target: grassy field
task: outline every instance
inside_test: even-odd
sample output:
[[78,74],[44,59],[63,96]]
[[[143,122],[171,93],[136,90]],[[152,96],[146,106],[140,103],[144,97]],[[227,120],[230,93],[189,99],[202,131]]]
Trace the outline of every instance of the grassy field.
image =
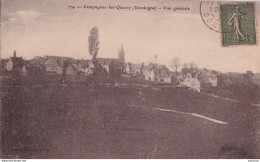
[[[259,113],[259,108],[246,104],[230,102],[179,88],[173,89],[131,88],[106,88],[102,87],[94,88],[83,86],[74,87],[54,86],[53,87],[25,88],[3,88],[2,103],[2,135],[1,146],[4,157],[35,158],[260,158],[259,133],[260,118]],[[223,125],[189,115],[164,112],[151,109],[148,107],[167,109],[195,113],[226,122],[229,124]]]

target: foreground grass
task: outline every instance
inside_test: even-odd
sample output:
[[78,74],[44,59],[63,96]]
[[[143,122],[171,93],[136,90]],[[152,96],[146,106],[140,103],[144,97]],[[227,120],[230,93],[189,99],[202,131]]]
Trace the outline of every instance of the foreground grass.
[[[2,148],[4,155],[8,154],[15,157],[17,155],[21,158],[255,158],[259,157],[259,146],[257,134],[259,130],[259,109],[249,105],[229,102],[221,100],[200,94],[196,94],[183,89],[159,89],[155,90],[146,88],[108,88],[70,87],[56,86],[54,87],[40,88],[30,89],[26,88],[4,89],[2,106],[4,128],[2,132]],[[140,108],[140,106],[165,108],[188,112],[198,113],[212,118],[228,122],[228,125],[220,125],[198,118]]]

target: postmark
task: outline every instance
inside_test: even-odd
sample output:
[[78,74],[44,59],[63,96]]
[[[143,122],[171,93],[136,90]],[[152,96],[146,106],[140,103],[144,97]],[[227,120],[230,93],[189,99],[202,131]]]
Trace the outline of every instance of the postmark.
[[208,28],[216,32],[220,32],[220,26],[219,15],[220,17],[219,10],[219,4],[222,2],[212,1],[202,1],[200,4],[200,14],[203,21]]
[[255,45],[257,44],[257,40],[256,35],[257,37],[256,28],[255,7],[255,3],[253,2],[241,3],[242,2],[238,3],[222,3],[219,5],[220,17],[221,40],[221,43],[223,47],[231,46],[248,45]]

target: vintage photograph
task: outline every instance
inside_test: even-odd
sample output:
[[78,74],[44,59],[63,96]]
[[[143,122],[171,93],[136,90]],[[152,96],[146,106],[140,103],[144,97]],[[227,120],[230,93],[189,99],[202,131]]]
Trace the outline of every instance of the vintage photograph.
[[259,40],[260,2],[231,2],[176,0],[57,0],[0,0],[1,14],[0,97],[0,159],[7,159],[260,159],[260,53]]

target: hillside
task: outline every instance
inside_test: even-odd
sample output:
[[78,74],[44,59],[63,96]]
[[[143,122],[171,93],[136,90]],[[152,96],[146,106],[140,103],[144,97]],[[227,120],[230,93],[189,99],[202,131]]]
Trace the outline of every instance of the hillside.
[[[55,87],[37,88],[16,88],[12,89],[8,88],[3,89],[3,106],[2,111],[4,115],[3,121],[4,125],[2,137],[2,150],[4,155],[8,154],[12,157],[27,158],[149,158],[259,158],[259,145],[256,145],[259,120],[259,108],[251,106],[219,99],[201,94],[191,92],[183,88],[172,89],[130,88],[90,88],[85,86],[77,87],[73,87],[53,86]],[[211,118],[227,122],[227,124],[219,124],[198,117],[170,112],[165,112],[152,109],[150,108],[159,108],[184,112],[196,113]]]

